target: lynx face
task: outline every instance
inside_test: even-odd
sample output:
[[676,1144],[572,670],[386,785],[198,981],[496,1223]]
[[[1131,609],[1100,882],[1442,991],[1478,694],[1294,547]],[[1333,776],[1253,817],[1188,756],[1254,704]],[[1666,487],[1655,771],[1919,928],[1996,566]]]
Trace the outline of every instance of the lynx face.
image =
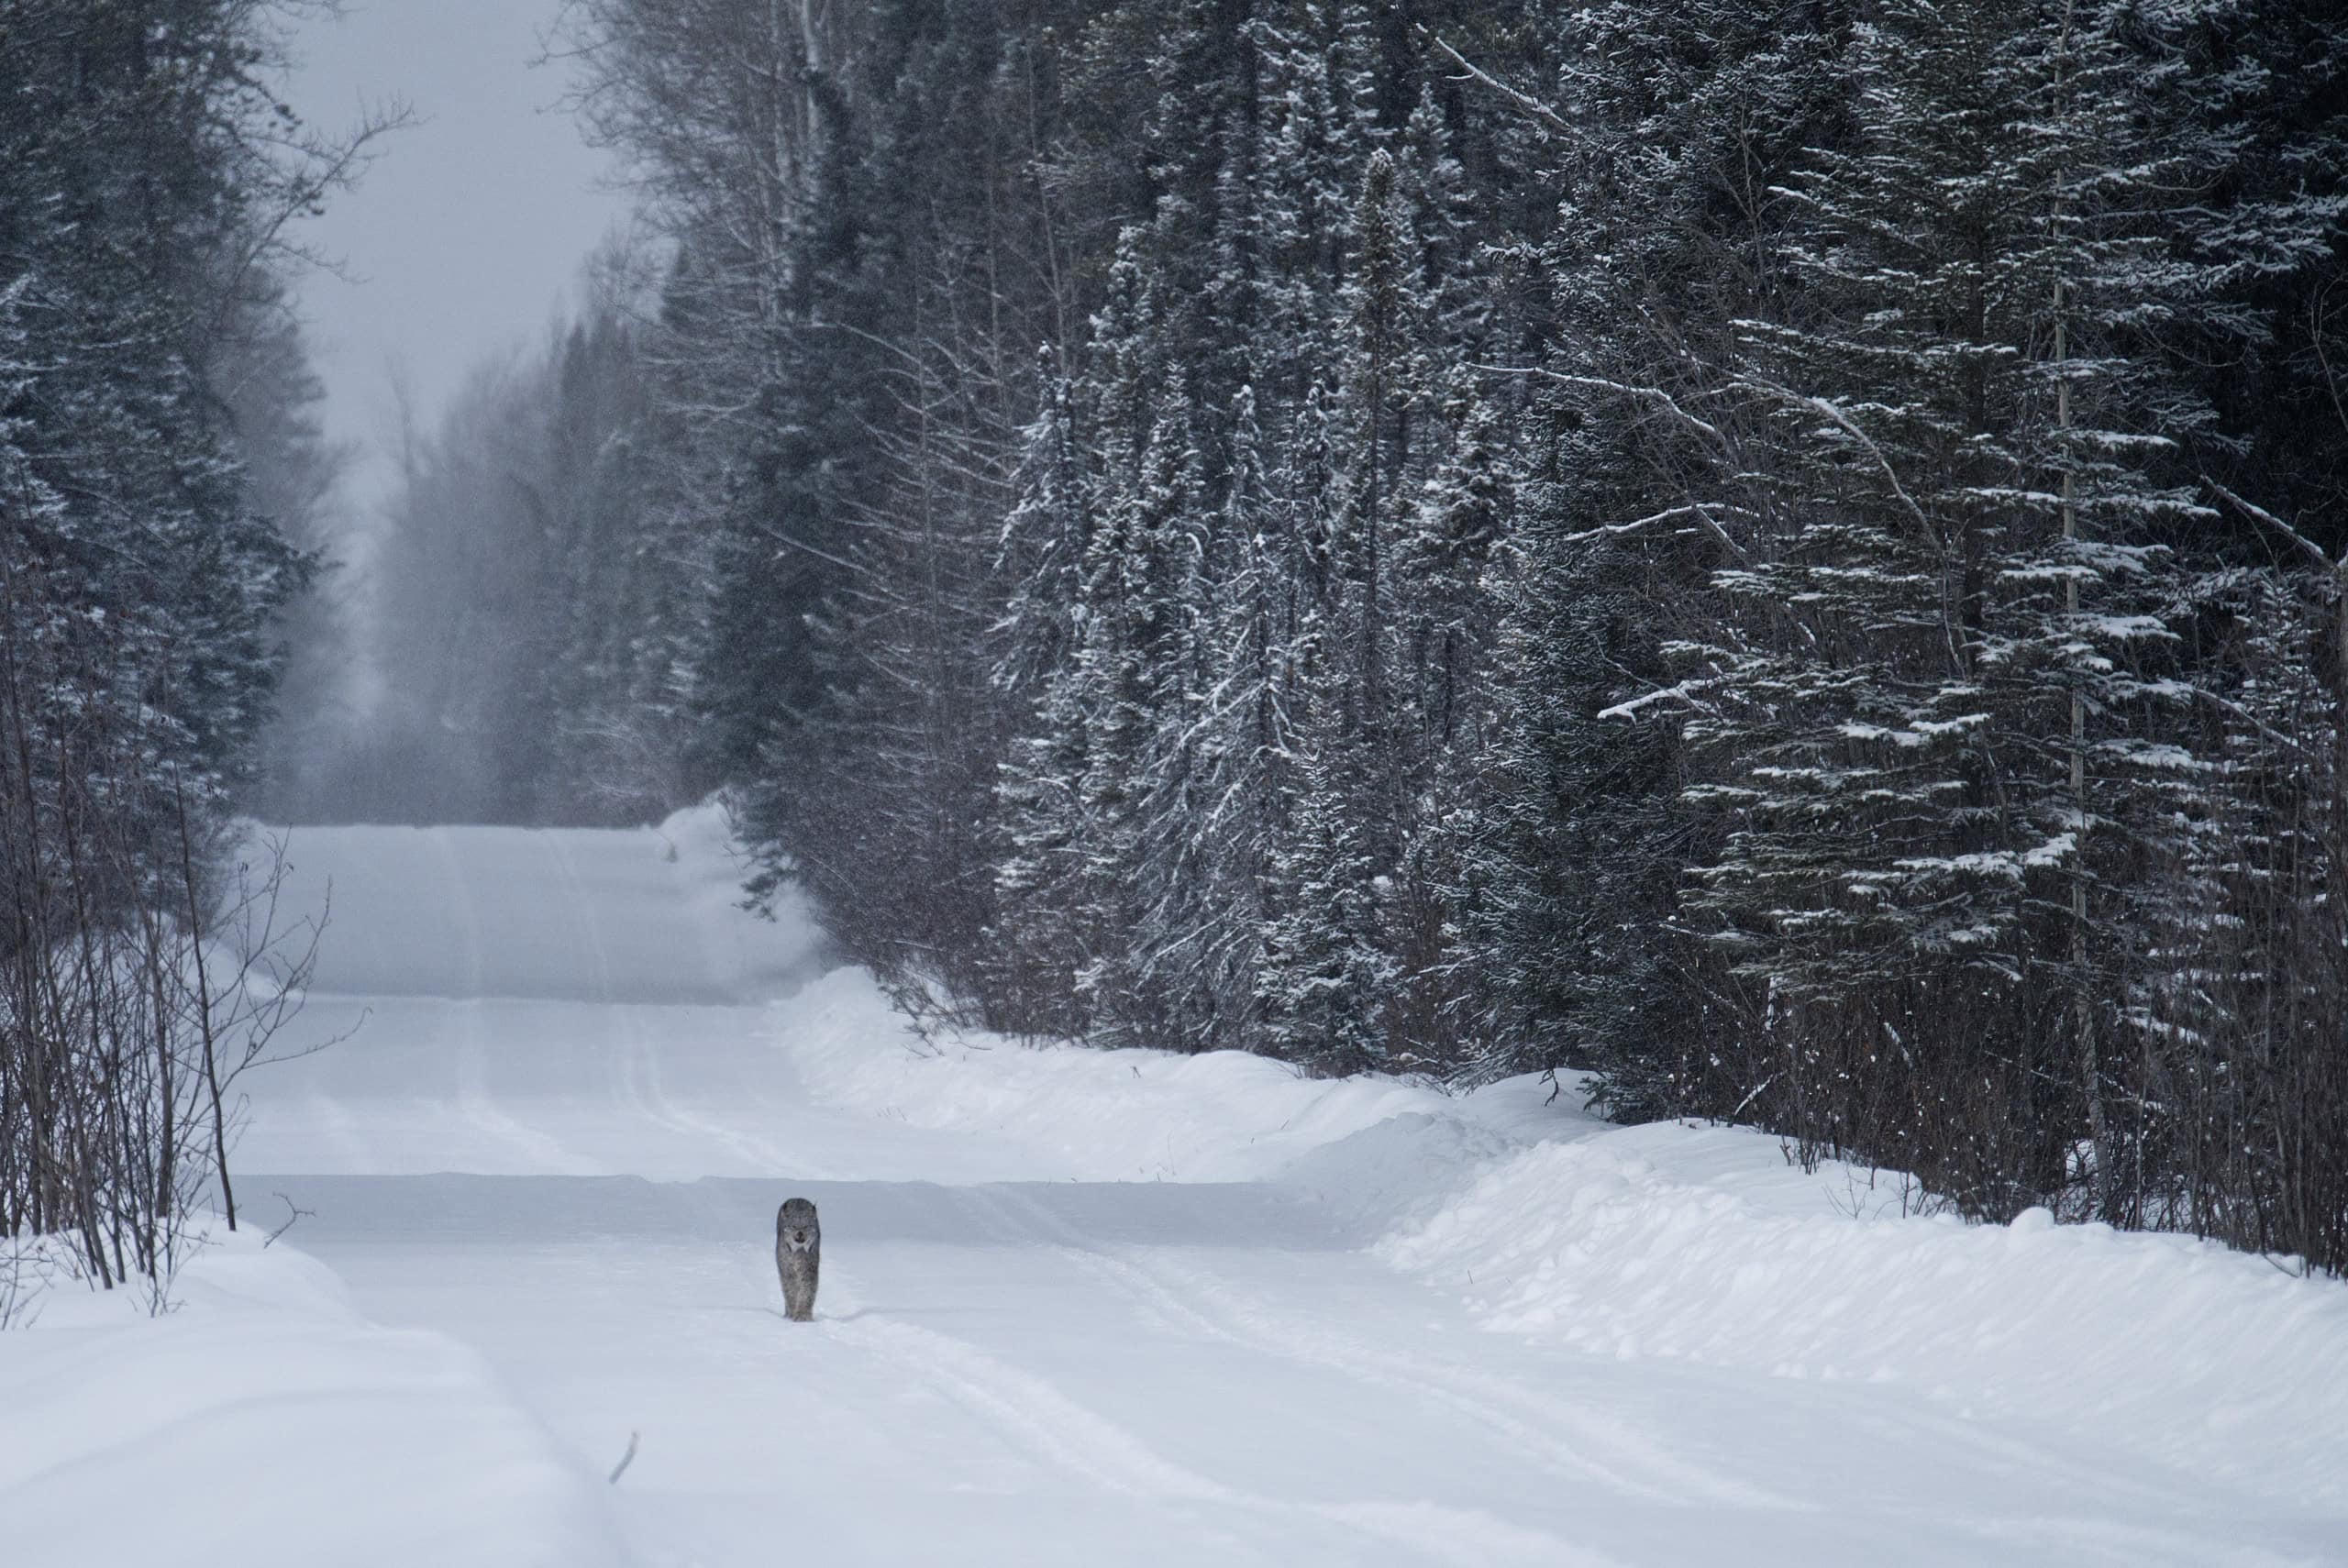
[[791,1253],[806,1253],[814,1251],[820,1243],[820,1228],[815,1206],[809,1200],[795,1198],[783,1203],[778,1214],[777,1232],[779,1244]]

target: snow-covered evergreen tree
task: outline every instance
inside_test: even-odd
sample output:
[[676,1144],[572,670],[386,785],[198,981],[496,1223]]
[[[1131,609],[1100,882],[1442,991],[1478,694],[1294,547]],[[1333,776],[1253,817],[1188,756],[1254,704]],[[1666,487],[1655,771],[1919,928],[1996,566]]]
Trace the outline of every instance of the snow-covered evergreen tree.
[[[1731,633],[1682,643],[1689,736],[1716,766],[1689,798],[1725,815],[1727,839],[1698,875],[1690,903],[1749,992],[1789,1098],[1889,1051],[1917,1111],[1865,1110],[1833,1099],[1811,1136],[1838,1146],[1901,1127],[1966,1199],[1994,1212],[2032,1199],[2077,1136],[2112,1162],[2101,1055],[2115,1025],[2108,970],[2138,947],[2120,885],[2188,787],[2195,762],[2175,745],[2171,531],[2200,512],[2156,464],[2199,415],[2144,326],[2199,308],[2210,280],[2172,255],[2188,196],[2217,175],[2214,149],[2163,127],[2118,12],[1994,3],[1885,8],[1855,35],[1855,135],[1795,182],[1806,223],[1785,253],[1796,308],[1744,325],[1744,350],[1713,404],[1744,416],[1748,557],[1714,572]],[[1983,1122],[1929,1110],[1958,1077],[1978,1080],[1984,1055],[2004,1064],[2005,1109]]]
[[1257,982],[1271,1053],[1332,1076],[1391,1066],[1391,1043],[1386,1015],[1397,972],[1388,950],[1382,900],[1390,892],[1391,879],[1379,872],[1368,825],[1359,819],[1346,769],[1359,764],[1342,743],[1324,742],[1300,771],[1292,824],[1271,873],[1279,890],[1278,910],[1263,933],[1265,954]]

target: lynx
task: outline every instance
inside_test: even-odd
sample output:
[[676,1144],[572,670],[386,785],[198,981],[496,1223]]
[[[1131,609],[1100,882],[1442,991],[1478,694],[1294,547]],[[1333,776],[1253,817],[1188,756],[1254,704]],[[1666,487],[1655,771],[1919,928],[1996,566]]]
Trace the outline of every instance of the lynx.
[[818,1281],[821,1234],[816,1206],[810,1200],[795,1198],[781,1203],[777,1215],[776,1261],[788,1319],[794,1321],[811,1321]]

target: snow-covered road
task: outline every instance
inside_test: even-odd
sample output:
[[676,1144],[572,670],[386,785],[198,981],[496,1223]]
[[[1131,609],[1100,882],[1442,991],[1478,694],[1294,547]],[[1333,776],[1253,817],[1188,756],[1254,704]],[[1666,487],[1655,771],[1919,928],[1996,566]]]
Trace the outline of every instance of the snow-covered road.
[[2050,1433],[1989,1430],[1870,1389],[1615,1362],[1529,1347],[1481,1333],[1422,1285],[1334,1242],[1314,1217],[1250,1185],[788,1183],[823,1207],[830,1254],[819,1322],[804,1331],[782,1322],[759,1234],[772,1223],[773,1182],[449,1176],[307,1178],[282,1184],[320,1214],[302,1232],[382,1320],[445,1330],[482,1351],[584,1465],[607,1466],[643,1434],[615,1497],[641,1557],[655,1563],[1342,1564],[2214,1562],[2274,1561],[2247,1547],[2292,1538],[2172,1478],[2146,1474]]
[[[1472,1176],[1476,1154],[1593,1130],[1519,1084],[1432,1118],[1429,1096],[1397,1086],[1298,1084],[1261,1063],[1067,1061],[1002,1046],[955,1064],[918,1060],[860,977],[830,974],[803,922],[757,927],[731,909],[706,812],[658,835],[350,830],[300,834],[294,854],[310,897],[331,876],[336,912],[305,1033],[354,1033],[327,1052],[255,1076],[242,1189],[254,1212],[305,1210],[288,1239],[339,1273],[366,1317],[471,1345],[580,1473],[601,1477],[637,1437],[637,1457],[607,1494],[626,1547],[644,1564],[2262,1564],[2348,1562],[2340,1499],[2217,1479],[2119,1441],[2096,1416],[1994,1409],[1899,1376],[1809,1377],[1490,1331],[1467,1304],[1479,1282],[1402,1269],[1364,1244],[1413,1204],[1411,1183]],[[826,1256],[817,1322],[782,1321],[770,1254],[773,1207],[793,1194],[822,1206]]]

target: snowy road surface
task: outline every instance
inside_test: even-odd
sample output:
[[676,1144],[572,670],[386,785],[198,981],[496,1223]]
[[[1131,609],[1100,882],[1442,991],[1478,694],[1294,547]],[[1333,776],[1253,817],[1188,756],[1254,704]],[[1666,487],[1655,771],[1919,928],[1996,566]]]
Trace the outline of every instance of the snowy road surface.
[[[1402,1086],[1298,1084],[1263,1063],[979,1050],[918,1058],[859,976],[830,974],[803,922],[760,927],[731,910],[715,825],[701,812],[656,835],[385,830],[306,831],[294,844],[302,881],[335,883],[335,915],[305,1032],[350,1039],[258,1077],[241,1161],[248,1205],[306,1209],[288,1239],[340,1275],[364,1316],[470,1345],[609,1508],[623,1550],[643,1564],[2265,1564],[2348,1562],[2348,1504],[2322,1483],[2339,1432],[2276,1429],[2287,1410],[2203,1408],[2195,1394],[2130,1407],[2085,1386],[2076,1410],[1912,1374],[1891,1320],[1874,1373],[1738,1363],[1728,1321],[1700,1355],[1487,1327],[1471,1264],[1408,1270],[1365,1242],[1473,1178],[1479,1155],[1597,1131],[1517,1084],[1448,1107]],[[794,1193],[821,1205],[826,1246],[817,1322],[782,1321],[770,1254],[773,1207]],[[2338,1303],[2278,1275],[2275,1310],[2332,1333]],[[2228,1426],[2274,1465],[2215,1474]],[[2254,1293],[2261,1283],[2197,1252],[2176,1265]],[[635,1433],[638,1452],[615,1486],[602,1483]],[[2142,1347],[2156,1363],[2194,1330]],[[2021,1342],[1997,1352],[2043,1373]]]

